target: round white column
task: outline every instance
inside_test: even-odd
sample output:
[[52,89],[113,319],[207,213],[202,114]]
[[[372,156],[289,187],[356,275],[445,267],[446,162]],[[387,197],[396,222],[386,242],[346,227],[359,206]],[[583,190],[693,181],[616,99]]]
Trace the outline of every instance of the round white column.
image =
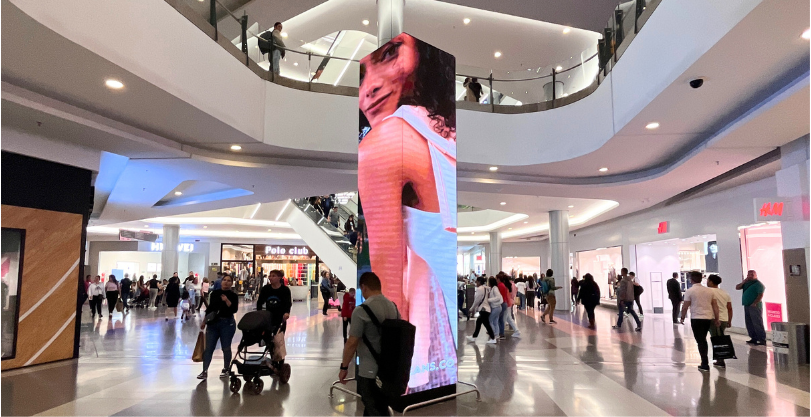
[[162,238],[163,244],[163,248],[161,254],[161,279],[167,279],[172,277],[173,273],[177,272],[179,259],[178,255],[179,233],[180,228],[179,225],[164,225]]
[[403,21],[405,0],[377,0],[378,22],[378,47],[382,46],[396,36],[403,32]]
[[569,234],[569,217],[568,210],[557,210],[549,212],[550,244],[550,268],[553,269],[556,286],[563,287],[555,292],[557,301],[556,310],[569,310],[571,307],[571,295],[569,263],[569,246],[568,242]]
[[490,240],[490,250],[489,257],[487,260],[489,266],[488,275],[494,276],[501,271],[502,267],[502,258],[501,254],[502,240],[498,232],[489,232]]

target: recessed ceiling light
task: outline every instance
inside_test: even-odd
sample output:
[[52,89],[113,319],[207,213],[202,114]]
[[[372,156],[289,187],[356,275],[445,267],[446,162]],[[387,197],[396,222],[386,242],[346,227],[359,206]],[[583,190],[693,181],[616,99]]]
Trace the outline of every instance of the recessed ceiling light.
[[524,221],[524,224],[527,224],[528,222],[529,221]]
[[568,208],[574,208],[574,205],[569,205]]
[[282,32],[281,35],[283,38],[287,38],[288,36],[287,32]]
[[271,229],[267,229],[268,232],[271,232],[273,230]]
[[471,234],[475,234],[475,232],[471,232]]
[[556,71],[561,71],[563,69],[562,66],[557,66],[556,69]]
[[182,195],[182,192],[180,191],[176,191],[175,190],[174,195],[178,196]]
[[501,202],[500,205],[503,205],[501,206],[508,204],[505,202]]
[[149,225],[144,225],[144,228],[149,228]]
[[208,226],[203,226],[204,229],[208,228],[206,227]]
[[368,19],[364,19],[363,21],[362,19],[362,24],[366,26],[368,26],[370,22]]
[[124,87],[123,83],[117,80],[113,79],[106,79],[105,84],[108,88],[113,89],[120,89]]
[[512,227],[511,227],[509,228],[508,229],[508,230],[512,230]]
[[657,122],[651,122],[646,125],[646,129],[652,130],[655,129],[659,128],[660,124]]
[[489,170],[492,171],[497,171],[498,169],[498,167],[496,166],[493,166],[489,167]]
[[570,27],[566,27],[563,29],[563,33],[566,34],[568,34],[571,30],[571,28]]
[[599,171],[600,172],[607,172],[608,170],[608,168],[606,167],[602,167],[604,168],[600,168]]
[[298,66],[298,63],[296,62],[295,61],[293,65],[295,66]]
[[494,54],[495,58],[498,58],[502,56],[502,53],[500,51],[496,51]]
[[807,29],[802,33],[801,37],[806,40],[811,40],[811,29]]
[[464,17],[463,22],[465,25],[469,24],[471,20],[469,18],[465,18]]
[[231,145],[230,149],[233,151],[238,151],[242,150],[242,147],[239,145]]

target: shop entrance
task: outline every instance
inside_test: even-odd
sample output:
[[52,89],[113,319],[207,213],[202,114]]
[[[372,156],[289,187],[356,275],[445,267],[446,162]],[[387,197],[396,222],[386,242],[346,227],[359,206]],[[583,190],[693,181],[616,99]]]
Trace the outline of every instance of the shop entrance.
[[623,266],[622,257],[622,246],[614,246],[616,247],[602,248],[576,252],[573,262],[574,268],[573,274],[579,281],[587,273],[591,274],[600,288],[601,298],[608,300],[616,299],[615,286],[621,270]]
[[787,315],[782,236],[781,226],[779,222],[769,222],[771,223],[743,227],[739,229],[742,259],[742,269],[744,276],[742,280],[750,269],[756,271],[758,278],[766,287],[762,300],[764,312],[763,316],[765,328],[771,331],[771,323],[787,321]]
[[517,277],[521,274],[525,276],[531,276],[537,273],[539,277],[541,272],[540,267],[540,257],[504,257],[502,260],[502,270],[511,275]]

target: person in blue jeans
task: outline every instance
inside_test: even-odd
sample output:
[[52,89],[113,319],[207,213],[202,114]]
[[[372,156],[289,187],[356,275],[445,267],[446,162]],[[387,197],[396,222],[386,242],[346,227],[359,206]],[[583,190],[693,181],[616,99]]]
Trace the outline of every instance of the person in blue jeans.
[[736,286],[736,290],[743,290],[742,299],[742,304],[744,307],[745,319],[745,323],[750,340],[745,343],[756,345],[766,345],[766,333],[763,322],[762,309],[762,300],[765,290],[765,286],[758,279],[756,271],[749,269],[746,279]]
[[623,321],[625,312],[631,315],[637,324],[636,331],[640,333],[642,329],[640,320],[633,308],[635,300],[634,282],[631,276],[627,275],[627,269],[623,268],[622,280],[620,281],[619,288],[617,292],[618,308],[618,317],[617,324],[611,328],[616,329],[621,328]]
[[[489,297],[486,301],[490,304],[491,312],[489,319],[491,327],[496,337],[504,330],[499,324],[499,320],[501,317],[503,298],[498,288],[498,280],[494,277],[490,277],[488,280],[488,285],[490,288]],[[498,340],[496,338],[487,341],[488,344],[494,344]]]
[[[225,275],[222,279],[221,284],[222,288],[211,292],[208,307],[206,311],[206,317],[201,326],[201,330],[206,330],[206,345],[203,357],[203,372],[198,375],[197,379],[206,379],[208,369],[219,340],[224,357],[224,367],[219,378],[228,378],[230,363],[232,358],[231,345],[236,329],[234,315],[238,309],[238,295],[232,291],[233,281],[229,275]],[[212,317],[213,319],[206,329],[207,323]],[[210,315],[216,315],[215,319]]]

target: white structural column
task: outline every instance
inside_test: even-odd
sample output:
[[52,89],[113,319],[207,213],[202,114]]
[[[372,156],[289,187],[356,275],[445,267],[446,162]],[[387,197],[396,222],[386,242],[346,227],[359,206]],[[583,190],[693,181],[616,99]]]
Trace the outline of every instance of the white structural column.
[[378,20],[378,47],[382,46],[396,36],[403,32],[403,15],[405,0],[377,0]]
[[563,288],[556,291],[556,297],[557,301],[556,310],[569,310],[571,307],[571,296],[569,262],[569,217],[568,210],[557,210],[549,212],[550,246],[550,268],[554,271],[555,285]]
[[501,271],[502,267],[502,256],[501,258],[502,241],[501,237],[498,232],[489,232],[490,240],[490,245],[489,243],[490,250],[489,257],[487,260],[489,266],[488,275],[494,276]]
[[161,254],[161,278],[166,279],[170,278],[178,269],[178,253],[179,235],[180,225],[164,225],[162,238],[163,242],[163,248]]

